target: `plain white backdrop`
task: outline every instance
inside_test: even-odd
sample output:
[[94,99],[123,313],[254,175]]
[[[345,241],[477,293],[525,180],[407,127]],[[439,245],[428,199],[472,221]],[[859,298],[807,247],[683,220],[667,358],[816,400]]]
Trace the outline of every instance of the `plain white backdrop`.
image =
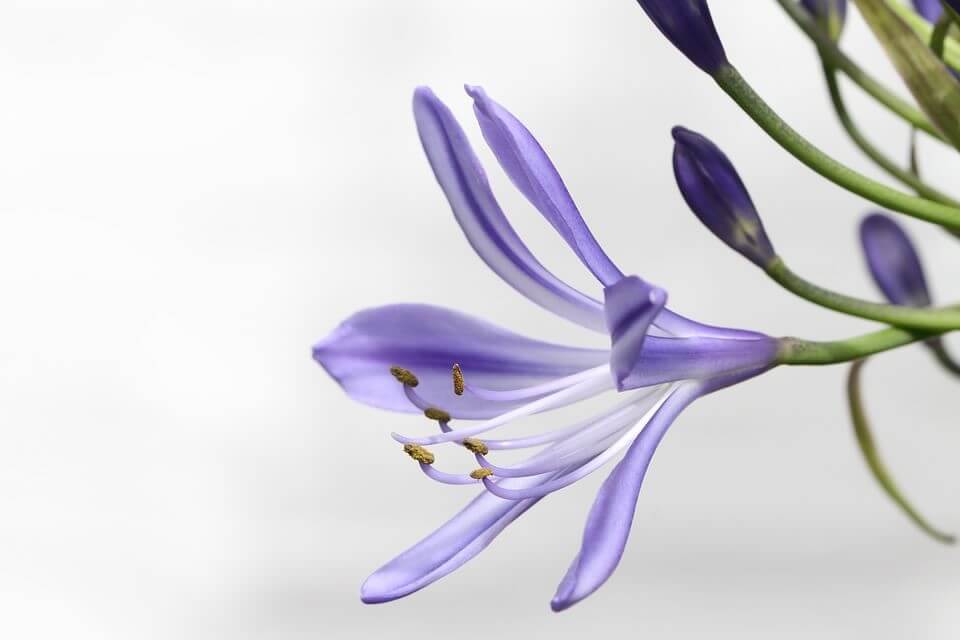
[[[429,83],[454,109],[482,149],[462,83],[479,83],[526,122],[552,155],[597,237],[620,266],[668,288],[674,308],[704,321],[811,338],[841,338],[872,326],[800,303],[714,239],[685,208],[671,178],[669,127],[681,123],[711,136],[737,162],[780,252],[800,273],[849,293],[876,297],[856,249],[856,225],[867,204],[821,180],[773,145],[704,76],[668,45],[633,1],[420,2],[4,2],[0,13],[0,634],[9,638],[531,638],[956,638],[960,632],[960,553],[925,539],[879,493],[858,457],[843,403],[844,368],[780,370],[699,403],[685,413],[665,440],[645,483],[627,553],[617,573],[597,594],[564,614],[551,614],[547,604],[578,546],[584,518],[603,472],[546,500],[508,529],[489,549],[455,574],[398,603],[364,607],[357,594],[365,575],[447,519],[475,490],[428,483],[388,437],[391,430],[415,431],[430,425],[353,404],[310,358],[310,346],[356,309],[390,302],[421,301],[447,305],[545,339],[583,342],[581,333],[530,304],[485,270],[462,237],[421,153],[409,109],[413,87]],[[919,347],[877,358],[865,375],[880,445],[905,490],[937,525],[960,530],[956,387]],[[783,117],[839,158],[876,176],[832,119],[813,49],[771,2],[710,2],[730,57]],[[596,292],[588,274],[480,149],[510,219],[545,264],[578,285]],[[956,239],[912,221],[939,300],[960,298]],[[906,128],[849,89],[860,122],[892,155],[905,156]],[[853,10],[844,44],[887,82],[898,81]],[[957,159],[925,140],[923,169],[948,190],[955,182]]]

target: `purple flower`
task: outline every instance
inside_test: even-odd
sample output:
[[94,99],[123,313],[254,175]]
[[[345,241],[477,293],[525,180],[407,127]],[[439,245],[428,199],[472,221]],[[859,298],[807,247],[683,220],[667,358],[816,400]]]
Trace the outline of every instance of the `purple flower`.
[[727,58],[713,22],[706,0],[638,0],[639,4],[666,38],[702,70],[711,75],[727,64]]
[[801,3],[808,12],[816,19],[823,29],[835,39],[839,38],[845,22],[847,6],[847,0],[801,0]]
[[766,267],[776,255],[746,188],[729,159],[717,146],[704,136],[682,127],[676,127],[671,131],[675,142],[673,159],[674,173],[678,186],[685,201],[701,222],[726,244],[762,268]]
[[930,306],[931,299],[924,272],[918,255],[913,244],[902,228],[891,218],[880,213],[874,213],[864,218],[860,227],[860,238],[867,264],[873,278],[887,299],[893,304],[920,307]]
[[[439,529],[373,573],[361,588],[362,601],[375,604],[406,596],[457,569],[487,546],[503,529],[543,497],[573,483],[624,454],[603,485],[588,517],[582,546],[551,603],[555,610],[565,609],[593,592],[612,574],[623,552],[643,477],[660,440],[677,415],[695,399],[773,367],[778,341],[758,333],[703,325],[666,309],[666,292],[634,276],[625,276],[602,250],[585,223],[553,164],[533,136],[516,118],[477,87],[468,87],[483,135],[512,182],[545,217],[603,286],[602,302],[560,281],[529,252],[501,211],[466,136],[448,108],[426,87],[414,92],[414,114],[424,150],[460,226],[475,251],[501,278],[534,302],[565,319],[609,336],[610,349],[587,349],[530,339],[450,309],[424,305],[394,305],[358,312],[313,348],[314,357],[355,400],[393,411],[419,411],[437,423],[437,432],[419,436],[394,435],[427,476],[442,483],[483,486],[480,495]],[[606,393],[618,399],[588,418],[534,435],[510,435],[509,427],[531,415],[547,412]],[[458,449],[468,451],[476,462],[458,471],[438,469],[438,459],[457,465]],[[497,453],[533,449],[532,455],[517,464],[499,463]]]

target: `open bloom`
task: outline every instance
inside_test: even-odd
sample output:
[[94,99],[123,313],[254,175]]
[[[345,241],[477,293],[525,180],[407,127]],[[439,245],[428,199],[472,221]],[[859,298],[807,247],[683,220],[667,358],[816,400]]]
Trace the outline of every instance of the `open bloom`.
[[[775,362],[778,342],[760,333],[714,327],[694,322],[666,308],[666,292],[635,276],[625,276],[604,252],[584,222],[557,171],[533,136],[517,119],[478,88],[467,87],[484,137],[513,183],[546,218],[603,287],[602,302],[560,281],[531,254],[502,213],[463,130],[445,105],[426,87],[414,92],[414,114],[424,150],[460,226],[474,250],[505,282],[554,314],[609,337],[609,349],[587,349],[530,339],[452,310],[426,305],[394,305],[358,312],[313,348],[314,357],[355,400],[396,411],[421,411],[438,425],[435,432],[417,436],[393,435],[428,477],[443,483],[481,486],[482,492],[446,524],[372,574],[362,586],[362,600],[371,603],[390,601],[421,589],[467,562],[541,498],[581,479],[623,454],[600,490],[587,519],[582,546],[559,587],[551,606],[560,611],[590,594],[612,574],[624,550],[641,484],[656,447],[677,415],[698,397],[768,370]],[[534,435],[509,435],[509,427],[531,414],[547,412],[611,391],[620,392],[616,403],[583,420]],[[438,459],[455,459],[461,446],[477,461],[464,469],[439,470]],[[498,451],[532,450],[532,456],[517,464],[499,464]]]

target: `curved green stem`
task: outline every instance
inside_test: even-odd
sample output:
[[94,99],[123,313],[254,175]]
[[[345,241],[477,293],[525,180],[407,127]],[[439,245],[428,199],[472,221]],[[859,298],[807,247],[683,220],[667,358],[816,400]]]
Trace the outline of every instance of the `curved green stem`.
[[790,270],[780,257],[775,257],[765,269],[766,273],[783,287],[802,298],[824,307],[843,313],[900,327],[922,331],[941,332],[960,329],[960,309],[951,307],[933,308],[918,308],[872,302],[848,296],[823,288],[804,279]]
[[944,11],[936,23],[930,37],[930,49],[942,60],[944,57],[946,37],[953,22],[952,16],[949,11]]
[[953,535],[940,531],[927,522],[907,500],[893,479],[889,471],[881,458],[870,428],[863,403],[861,389],[861,370],[867,360],[859,360],[851,366],[848,377],[847,392],[851,418],[857,442],[866,463],[874,478],[883,490],[908,518],[923,531],[939,542],[946,544],[952,544],[956,541]]
[[877,204],[933,223],[960,229],[960,209],[901,192],[873,180],[833,159],[803,137],[777,115],[752,88],[733,66],[727,65],[717,71],[713,76],[718,85],[763,129],[781,146],[810,168],[836,184]]
[[847,339],[834,341],[810,341],[792,337],[780,338],[777,363],[789,365],[830,365],[857,360],[871,355],[900,347],[932,337],[935,333],[895,328],[889,328]]
[[828,63],[824,62],[823,69],[832,103],[838,119],[852,141],[876,164],[893,177],[912,189],[919,195],[928,199],[955,207],[960,207],[960,203],[949,196],[922,181],[918,175],[901,167],[870,142],[858,127],[847,109],[839,85],[836,69]]
[[947,371],[955,376],[960,377],[960,364],[951,355],[948,351],[940,338],[936,337],[927,341],[927,346],[933,354],[938,363]]
[[926,116],[918,109],[892,92],[848,57],[827,34],[823,32],[800,5],[792,0],[776,0],[798,27],[816,44],[823,59],[844,73],[868,94],[892,112],[915,127],[942,141],[943,137]]

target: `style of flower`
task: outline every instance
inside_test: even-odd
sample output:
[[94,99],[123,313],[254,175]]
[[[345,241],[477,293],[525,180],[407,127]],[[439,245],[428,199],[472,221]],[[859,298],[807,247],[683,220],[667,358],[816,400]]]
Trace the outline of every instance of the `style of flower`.
[[[546,153],[525,126],[478,87],[467,87],[483,136],[512,182],[550,223],[604,288],[602,302],[559,280],[532,255],[503,214],[465,134],[448,108],[427,87],[415,90],[413,108],[420,139],[434,173],[467,240],[482,260],[502,279],[532,301],[560,317],[609,336],[610,349],[586,349],[527,338],[456,311],[429,305],[403,304],[372,308],[351,316],[313,348],[313,356],[354,400],[393,411],[419,411],[439,425],[436,433],[419,436],[393,435],[428,477],[443,483],[481,486],[481,493],[444,525],[372,574],[360,589],[363,602],[376,603],[403,597],[454,571],[486,547],[508,525],[544,497],[583,478],[623,454],[600,489],[587,518],[582,545],[550,603],[555,611],[565,609],[592,593],[613,573],[624,551],[643,478],[657,446],[678,414],[696,398],[760,374],[775,365],[779,342],[761,333],[709,326],[684,317],[665,307],[667,292],[633,275],[625,275],[599,246]],[[525,417],[558,409],[615,390],[619,400],[584,420],[531,436],[493,436]],[[441,445],[465,447],[480,466],[472,471],[456,473],[438,469]],[[494,456],[501,450],[537,450],[518,465],[498,464]]]

